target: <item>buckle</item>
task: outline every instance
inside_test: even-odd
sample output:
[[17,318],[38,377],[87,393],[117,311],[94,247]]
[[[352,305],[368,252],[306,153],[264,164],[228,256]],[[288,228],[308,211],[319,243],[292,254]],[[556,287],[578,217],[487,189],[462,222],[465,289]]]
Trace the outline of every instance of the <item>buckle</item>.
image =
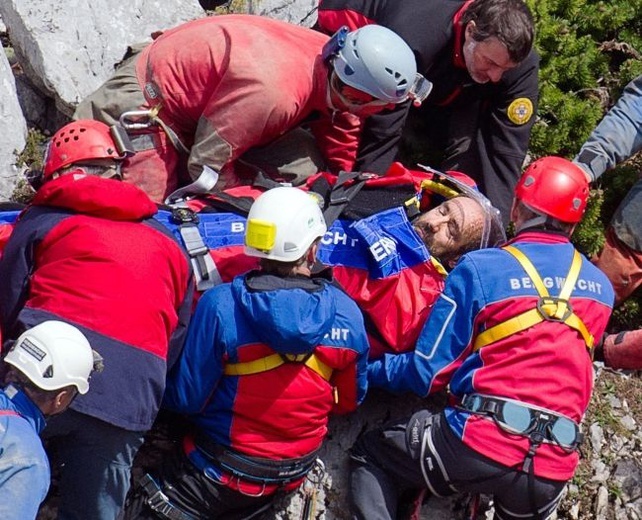
[[465,394],[461,401],[461,407],[469,411],[474,412],[478,412],[482,411],[482,407],[483,399],[481,395],[475,394]]
[[[565,322],[573,313],[572,304],[567,300],[554,297],[540,297],[536,306],[539,313],[546,321]],[[560,309],[560,304],[565,305],[565,311],[561,317],[557,316],[557,314]],[[551,306],[555,309],[551,313]]]
[[157,511],[166,504],[168,500],[155,480],[149,474],[145,474],[140,481],[144,492],[147,496],[147,503],[152,510]]
[[197,224],[199,220],[198,215],[191,209],[187,207],[176,207],[172,209],[172,219],[176,222],[180,224],[186,224],[190,223],[193,224]]

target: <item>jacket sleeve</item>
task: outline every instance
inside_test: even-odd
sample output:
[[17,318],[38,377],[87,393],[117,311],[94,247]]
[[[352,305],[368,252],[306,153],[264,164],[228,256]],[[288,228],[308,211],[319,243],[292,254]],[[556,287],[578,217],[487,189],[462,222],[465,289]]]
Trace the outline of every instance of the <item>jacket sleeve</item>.
[[482,305],[482,290],[474,264],[464,256],[447,278],[444,291],[438,299],[421,333],[414,351],[402,354],[386,354],[383,358],[370,362],[368,369],[368,378],[370,386],[379,387],[394,393],[412,392],[422,397],[446,388],[453,374],[472,351],[471,342],[475,317]]
[[384,175],[388,170],[397,157],[402,134],[410,106],[410,102],[405,102],[392,109],[372,116],[365,120],[360,140],[355,167],[355,171],[374,173]]
[[299,114],[293,92],[284,88],[278,81],[271,81],[267,69],[270,65],[268,60],[264,65],[265,69],[258,72],[256,77],[249,79],[237,89],[228,88],[215,90],[198,121],[188,161],[188,168],[191,179],[198,179],[205,165],[218,172],[220,176],[217,188],[221,190],[238,184],[234,170],[234,161],[251,148],[265,145],[296,125]]
[[29,285],[35,261],[35,252],[38,245],[47,234],[57,220],[53,216],[49,216],[39,208],[31,208],[22,215],[7,243],[0,261],[0,311],[2,323],[2,336],[4,340],[15,338],[17,319],[29,296]]
[[195,414],[202,410],[215,390],[222,375],[223,369],[223,350],[218,340],[221,322],[216,310],[219,300],[220,289],[226,286],[220,286],[206,292],[200,299],[190,323],[181,355],[168,375],[166,389],[163,402],[163,406],[172,411],[185,414]]
[[352,412],[361,404],[365,397],[368,385],[367,376],[367,362],[369,346],[362,315],[355,303],[341,292],[338,299],[347,301],[345,308],[349,311],[346,315],[345,323],[341,325],[346,327],[349,331],[350,342],[344,349],[343,355],[347,360],[343,368],[334,371],[331,383],[336,391],[336,401],[332,411],[339,414]]
[[340,171],[353,171],[355,162],[361,126],[361,121],[355,116],[346,112],[337,112],[331,115],[324,115],[317,121],[311,123],[310,127],[320,151],[323,155],[331,172],[336,174]]
[[579,163],[590,175],[593,181],[597,180],[605,171],[614,167],[619,163],[627,159],[642,149],[642,74],[626,86],[621,97],[593,131],[578,153],[574,160]]
[[536,118],[538,102],[538,84],[539,56],[532,51],[521,64],[507,72],[497,97],[490,99],[489,118],[481,128],[482,135],[481,144],[485,150],[481,149],[482,162],[486,157],[487,163],[481,166],[489,171],[484,173],[484,178],[497,177],[516,181],[520,174],[523,162],[527,152],[532,128]]
[[186,281],[186,287],[183,299],[177,311],[178,319],[177,325],[169,340],[167,365],[169,371],[180,355],[187,336],[188,328],[190,321],[194,297],[195,284],[191,269],[188,270],[188,278]]

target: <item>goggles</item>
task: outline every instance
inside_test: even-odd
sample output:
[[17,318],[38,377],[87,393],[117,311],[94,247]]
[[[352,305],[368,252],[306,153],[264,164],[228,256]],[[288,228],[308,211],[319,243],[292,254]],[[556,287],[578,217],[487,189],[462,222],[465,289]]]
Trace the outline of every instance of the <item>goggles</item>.
[[[349,110],[355,110],[370,107],[383,107],[392,104],[388,101],[386,101],[375,98],[369,94],[361,91],[355,87],[346,84],[339,78],[335,72],[332,72],[330,82],[331,87],[344,106]],[[345,88],[351,88],[358,91],[363,95],[371,98],[367,101],[360,101],[356,99],[345,96],[343,92]]]
[[583,435],[579,430],[579,426],[572,420],[564,416],[548,410],[528,406],[515,401],[475,394],[470,394],[464,396],[458,408],[479,415],[491,417],[500,429],[507,433],[527,437],[534,443],[547,442],[557,444],[564,452],[571,453],[577,449],[583,440]]
[[332,88],[341,101],[346,107],[351,108],[383,106],[401,103],[410,99],[415,107],[419,107],[428,96],[432,90],[433,84],[417,72],[413,85],[405,97],[395,102],[387,101],[378,99],[370,95],[372,99],[366,102],[361,102],[349,99],[343,94],[344,87],[358,88],[345,84],[334,71],[331,76],[330,84]]
[[[408,91],[405,97],[393,102],[376,99],[365,103],[360,103],[348,100],[341,93],[341,88],[332,81],[332,86],[337,94],[345,105],[350,108],[374,106],[384,106],[388,104],[394,104],[403,102],[410,99],[415,107],[419,107],[428,96],[432,90],[433,84],[420,73],[416,73],[415,78],[411,87]],[[338,55],[341,50],[345,47],[347,36],[350,31],[348,26],[342,26],[324,45],[322,51],[322,58],[324,62],[328,62]],[[345,84],[338,79],[336,79],[343,85]],[[336,78],[336,73],[332,75]]]

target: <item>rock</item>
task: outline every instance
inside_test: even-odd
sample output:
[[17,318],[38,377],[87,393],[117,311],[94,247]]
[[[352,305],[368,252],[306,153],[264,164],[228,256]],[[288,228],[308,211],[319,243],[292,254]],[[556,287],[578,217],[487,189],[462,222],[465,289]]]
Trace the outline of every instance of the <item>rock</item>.
[[590,440],[592,448],[595,452],[600,452],[602,445],[604,436],[602,427],[596,423],[591,425],[589,430],[590,436]]
[[626,459],[618,462],[613,475],[613,480],[618,486],[621,493],[621,499],[625,502],[632,502],[638,499],[642,499],[642,467],[639,461],[631,459]]
[[593,482],[602,483],[607,482],[610,477],[610,469],[602,460],[598,459],[597,460],[593,460],[591,464],[594,471],[594,475],[591,480]]
[[53,98],[59,110],[70,116],[78,102],[94,90],[112,74],[114,65],[121,60],[128,46],[134,43],[150,40],[151,32],[171,27],[205,14],[196,0],[132,0],[128,2],[80,0],[71,4],[64,0],[57,0],[46,2],[33,2],[29,0],[3,0],[0,4],[0,14],[7,26],[18,60],[32,83],[44,94]]
[[596,520],[606,520],[608,511],[608,489],[604,486],[600,486],[597,494],[595,506],[595,516]]
[[0,101],[0,134],[2,138],[0,142],[0,200],[8,200],[23,169],[17,165],[17,154],[25,147],[27,132],[27,125],[18,100],[15,80],[8,60],[4,52],[0,52],[0,59]]
[[632,431],[636,430],[637,429],[637,425],[635,420],[632,416],[628,415],[627,415],[620,418],[620,422],[627,430]]
[[248,14],[257,14],[279,19],[305,26],[310,28],[316,21],[316,15],[318,0],[246,0],[247,10]]

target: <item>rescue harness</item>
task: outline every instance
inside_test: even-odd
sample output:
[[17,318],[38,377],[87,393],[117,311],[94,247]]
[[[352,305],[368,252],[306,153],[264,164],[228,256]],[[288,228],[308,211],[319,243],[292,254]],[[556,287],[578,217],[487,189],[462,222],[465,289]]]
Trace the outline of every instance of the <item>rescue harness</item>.
[[[544,443],[551,443],[556,445],[568,454],[575,452],[583,440],[583,436],[577,423],[570,418],[552,411],[501,397],[472,394],[463,396],[457,407],[470,413],[492,419],[500,429],[508,433],[525,437],[529,440],[529,447],[520,470],[528,475],[528,484],[533,514],[539,519],[543,518],[536,505],[534,496],[534,468],[533,459],[538,448]],[[515,247],[509,245],[502,248],[515,258],[530,278],[539,296],[538,301],[535,308],[523,312],[485,330],[478,335],[473,344],[473,351],[476,352],[489,345],[546,321],[563,323],[580,334],[592,358],[594,339],[581,319],[574,313],[569,299],[578,279],[582,264],[581,254],[575,250],[569,271],[558,296],[552,297],[537,270],[525,254]]]
[[594,339],[581,319],[574,313],[569,299],[579,275],[582,263],[582,258],[579,252],[575,251],[569,271],[558,297],[551,297],[541,277],[530,260],[518,249],[513,246],[506,246],[502,248],[509,253],[519,262],[530,278],[539,295],[539,299],[536,308],[526,311],[481,332],[474,341],[473,350],[475,352],[489,345],[533,326],[544,321],[560,322],[577,331],[583,339],[587,349],[591,355],[594,344]]
[[288,363],[300,363],[306,366],[319,375],[325,380],[329,381],[332,375],[332,368],[320,360],[314,353],[297,355],[283,354],[276,353],[251,361],[235,363],[229,363],[225,365],[224,374],[231,376],[240,376],[257,374],[271,370]]

